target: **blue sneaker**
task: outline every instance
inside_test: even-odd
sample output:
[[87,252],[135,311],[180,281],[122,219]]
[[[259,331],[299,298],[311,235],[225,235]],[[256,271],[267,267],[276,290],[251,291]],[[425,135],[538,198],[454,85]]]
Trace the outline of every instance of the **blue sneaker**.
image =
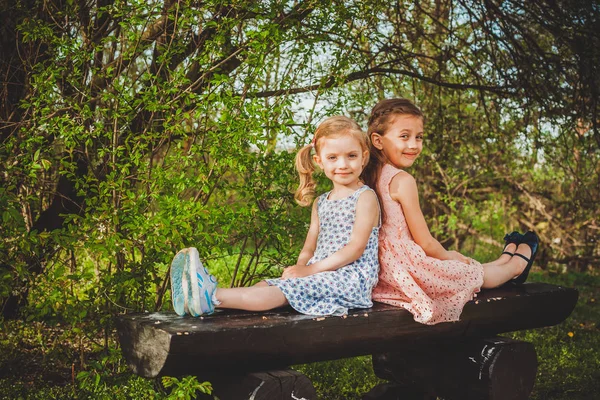
[[187,296],[183,293],[187,294],[189,285],[189,276],[188,272],[189,268],[189,255],[186,248],[176,254],[171,264],[170,274],[172,301],[174,310],[179,316],[183,316],[189,313],[188,302]]
[[214,305],[212,299],[217,287],[217,282],[214,276],[209,274],[207,270],[200,261],[198,252],[196,248],[188,248],[188,257],[189,261],[188,266],[189,288],[188,295],[188,306],[190,315],[197,317],[204,314],[210,314],[214,312]]

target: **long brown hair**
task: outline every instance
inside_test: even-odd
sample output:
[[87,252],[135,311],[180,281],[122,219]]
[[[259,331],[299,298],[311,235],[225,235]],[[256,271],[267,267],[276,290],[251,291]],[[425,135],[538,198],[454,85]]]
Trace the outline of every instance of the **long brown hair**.
[[[383,136],[396,116],[403,115],[415,116],[424,119],[424,116],[421,110],[409,100],[404,98],[393,98],[391,99],[385,99],[378,102],[373,109],[369,118],[367,134],[369,141],[370,158],[369,162],[361,175],[365,183],[375,191],[380,199],[381,197],[377,185],[381,170],[386,161],[385,156],[382,151],[373,146],[371,138],[373,132]],[[382,207],[382,219],[385,220],[385,215]]]
[[[312,143],[301,148],[296,155],[295,163],[300,179],[300,183],[295,193],[295,198],[298,203],[303,206],[310,205],[315,195],[315,191],[316,183],[313,177],[316,167],[312,157],[311,151],[314,147],[315,154],[319,154],[320,142],[321,139],[343,135],[349,135],[357,139],[360,144],[363,151],[369,151],[369,145],[367,137],[365,133],[355,121],[345,116],[332,116],[323,121],[316,129]],[[367,153],[367,160],[370,158]]]

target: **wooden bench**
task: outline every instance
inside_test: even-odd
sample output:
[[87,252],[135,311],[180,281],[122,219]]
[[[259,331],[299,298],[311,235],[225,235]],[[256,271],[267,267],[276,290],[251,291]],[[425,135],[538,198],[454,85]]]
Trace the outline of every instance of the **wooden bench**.
[[[375,389],[364,398],[398,398],[400,391],[417,393],[415,398],[486,399],[527,399],[533,387],[537,368],[536,354],[532,344],[496,337],[500,333],[554,325],[566,320],[576,305],[578,292],[574,289],[540,283],[529,283],[518,286],[509,285],[496,289],[482,291],[476,299],[466,304],[460,321],[429,326],[416,323],[411,314],[402,309],[378,303],[369,309],[353,310],[345,317],[318,317],[302,315],[288,308],[267,312],[218,311],[211,315],[198,318],[180,317],[173,312],[128,314],[117,317],[117,331],[125,359],[135,373],[145,377],[195,375],[204,380],[211,380],[220,399],[248,398],[247,393],[254,393],[254,398],[314,398],[314,390],[307,378],[286,368],[290,365],[372,354],[375,373],[379,376],[397,383]],[[290,392],[266,397],[260,397],[260,391],[278,390]],[[269,386],[268,379],[276,382]]]

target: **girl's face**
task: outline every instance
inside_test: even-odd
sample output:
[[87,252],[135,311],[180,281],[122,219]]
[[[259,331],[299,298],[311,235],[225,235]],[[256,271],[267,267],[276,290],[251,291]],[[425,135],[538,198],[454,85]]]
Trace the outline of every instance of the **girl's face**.
[[409,115],[398,115],[393,117],[387,131],[380,133],[371,133],[371,139],[374,147],[382,151],[388,162],[399,168],[407,168],[411,166],[422,151],[423,139],[423,121],[421,117]]
[[319,140],[319,153],[314,156],[314,161],[318,164],[325,174],[334,184],[334,186],[340,185],[345,187],[354,188],[358,185],[360,179],[360,175],[367,160],[368,151],[363,150],[358,140],[350,135],[342,135],[335,137],[323,138]]

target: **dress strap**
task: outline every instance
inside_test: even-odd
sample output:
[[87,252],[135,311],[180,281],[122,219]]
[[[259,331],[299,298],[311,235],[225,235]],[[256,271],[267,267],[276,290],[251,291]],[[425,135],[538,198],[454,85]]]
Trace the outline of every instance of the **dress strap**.
[[365,184],[359,188],[354,192],[353,196],[355,199],[359,199],[358,198],[364,191],[368,190],[372,190],[369,186]]
[[317,197],[317,206],[319,207],[328,197],[331,191],[329,191],[327,192],[322,194]]
[[[357,202],[360,195],[361,194],[366,191],[369,190],[373,191],[376,194],[374,190],[367,185],[366,184],[361,187],[353,194],[355,202]],[[378,228],[381,227],[382,223],[382,219],[381,206],[380,201],[378,196],[376,195],[377,201],[377,202],[379,209],[379,221]]]
[[389,184],[394,177],[399,173],[403,171],[403,170],[397,168],[389,164],[385,164],[382,168],[380,174],[378,187],[383,187],[388,188],[387,192],[389,192]]

